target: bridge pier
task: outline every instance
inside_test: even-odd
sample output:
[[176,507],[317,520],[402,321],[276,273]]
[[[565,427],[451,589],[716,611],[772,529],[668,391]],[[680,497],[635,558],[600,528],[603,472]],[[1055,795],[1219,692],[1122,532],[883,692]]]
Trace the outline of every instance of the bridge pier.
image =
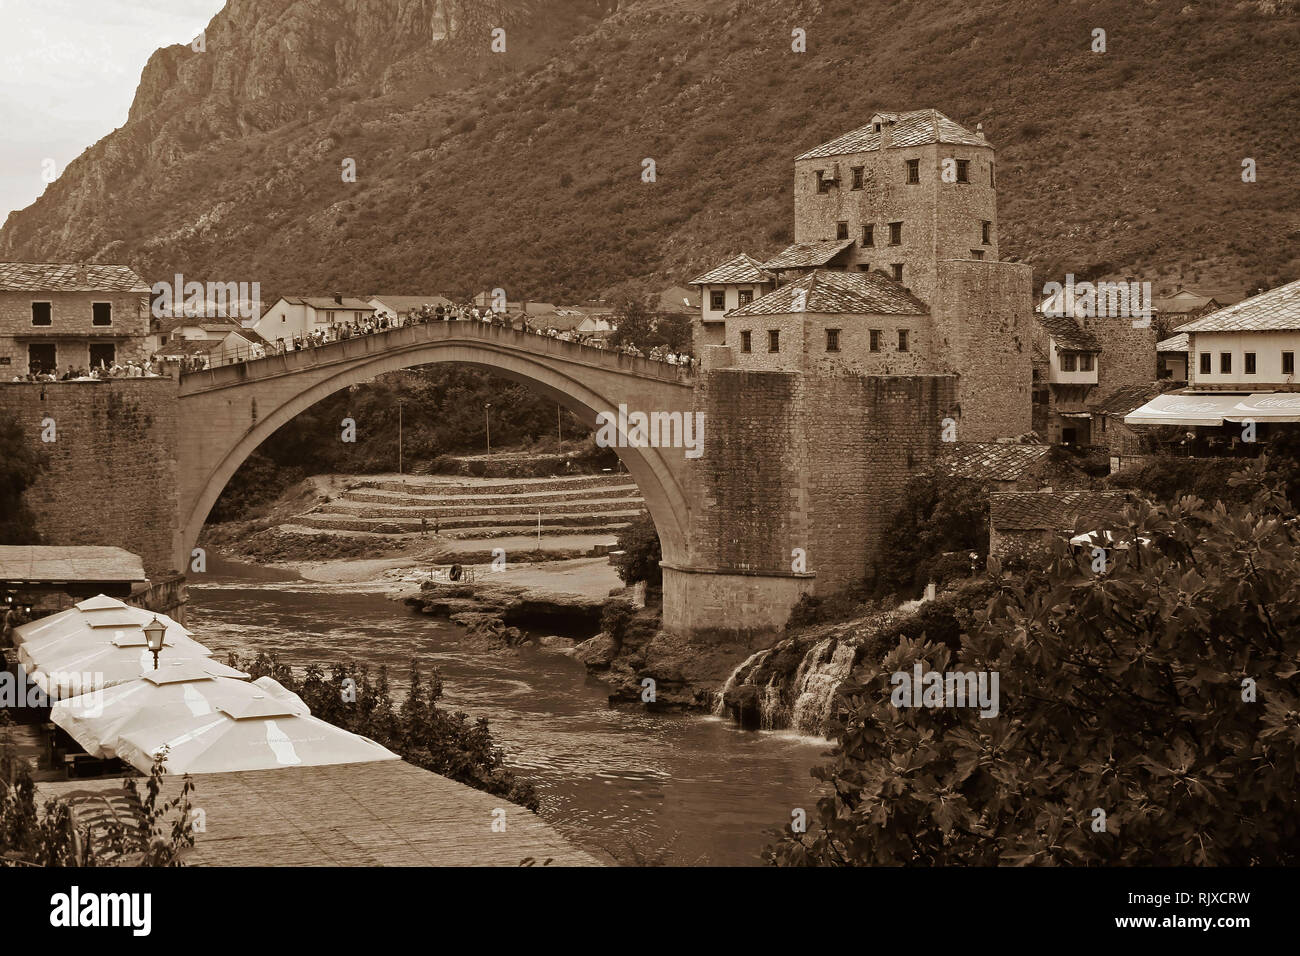
[[788,621],[791,611],[802,595],[812,591],[816,575],[765,571],[743,572],[731,570],[680,567],[663,563],[663,628],[668,631],[697,639],[714,637],[730,641],[748,641],[781,632]]

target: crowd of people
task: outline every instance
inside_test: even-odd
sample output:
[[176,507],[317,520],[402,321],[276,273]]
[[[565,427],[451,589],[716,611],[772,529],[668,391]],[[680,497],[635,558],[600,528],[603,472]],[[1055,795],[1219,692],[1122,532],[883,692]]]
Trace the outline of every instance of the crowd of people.
[[415,324],[448,321],[475,321],[648,359],[686,368],[694,368],[698,362],[690,353],[659,346],[643,349],[632,344],[610,345],[604,334],[557,329],[546,325],[546,316],[514,315],[474,306],[425,306],[408,314],[397,316],[379,313],[372,317],[315,329],[310,332],[278,339],[273,346],[250,341],[247,347],[222,353],[214,363],[211,353],[162,357],[156,354],[146,361],[129,360],[123,363],[100,364],[89,369],[69,367],[61,377],[54,371],[35,369],[25,376],[15,376],[13,381],[53,382],[121,378],[158,377],[168,374],[173,364],[180,373],[199,371],[219,365],[236,364],[264,358],[269,354],[285,354]]

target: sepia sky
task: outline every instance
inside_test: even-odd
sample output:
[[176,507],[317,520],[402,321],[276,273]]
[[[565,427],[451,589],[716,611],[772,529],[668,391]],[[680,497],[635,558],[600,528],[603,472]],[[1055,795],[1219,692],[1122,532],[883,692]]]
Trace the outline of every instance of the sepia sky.
[[0,0],[0,155],[0,222],[12,210],[30,205],[47,186],[42,178],[43,160],[52,159],[58,174],[81,152],[125,122],[143,66],[156,48],[176,43],[189,43],[224,5],[224,0]]

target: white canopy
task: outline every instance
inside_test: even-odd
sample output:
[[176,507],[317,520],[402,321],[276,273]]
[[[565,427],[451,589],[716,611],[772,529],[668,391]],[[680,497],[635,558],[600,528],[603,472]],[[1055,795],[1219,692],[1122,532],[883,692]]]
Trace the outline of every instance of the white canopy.
[[1219,426],[1226,422],[1238,422],[1248,419],[1261,422],[1300,422],[1300,393],[1253,393],[1248,395],[1204,393],[1199,394],[1177,393],[1164,393],[1124,417],[1125,423],[1131,425]]

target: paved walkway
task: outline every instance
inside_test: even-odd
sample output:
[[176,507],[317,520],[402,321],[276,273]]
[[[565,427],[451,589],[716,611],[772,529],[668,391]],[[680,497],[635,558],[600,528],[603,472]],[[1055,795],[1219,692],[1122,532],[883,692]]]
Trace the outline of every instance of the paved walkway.
[[[196,845],[185,861],[187,865],[228,866],[602,866],[596,858],[570,844],[538,816],[508,802],[399,760],[368,763],[196,775],[192,806],[203,811],[206,832],[195,834]],[[102,809],[101,794],[121,792],[121,777],[40,783],[36,802],[56,797]],[[167,777],[164,798],[179,792],[180,778]],[[497,809],[504,810],[505,831],[493,830]]]

